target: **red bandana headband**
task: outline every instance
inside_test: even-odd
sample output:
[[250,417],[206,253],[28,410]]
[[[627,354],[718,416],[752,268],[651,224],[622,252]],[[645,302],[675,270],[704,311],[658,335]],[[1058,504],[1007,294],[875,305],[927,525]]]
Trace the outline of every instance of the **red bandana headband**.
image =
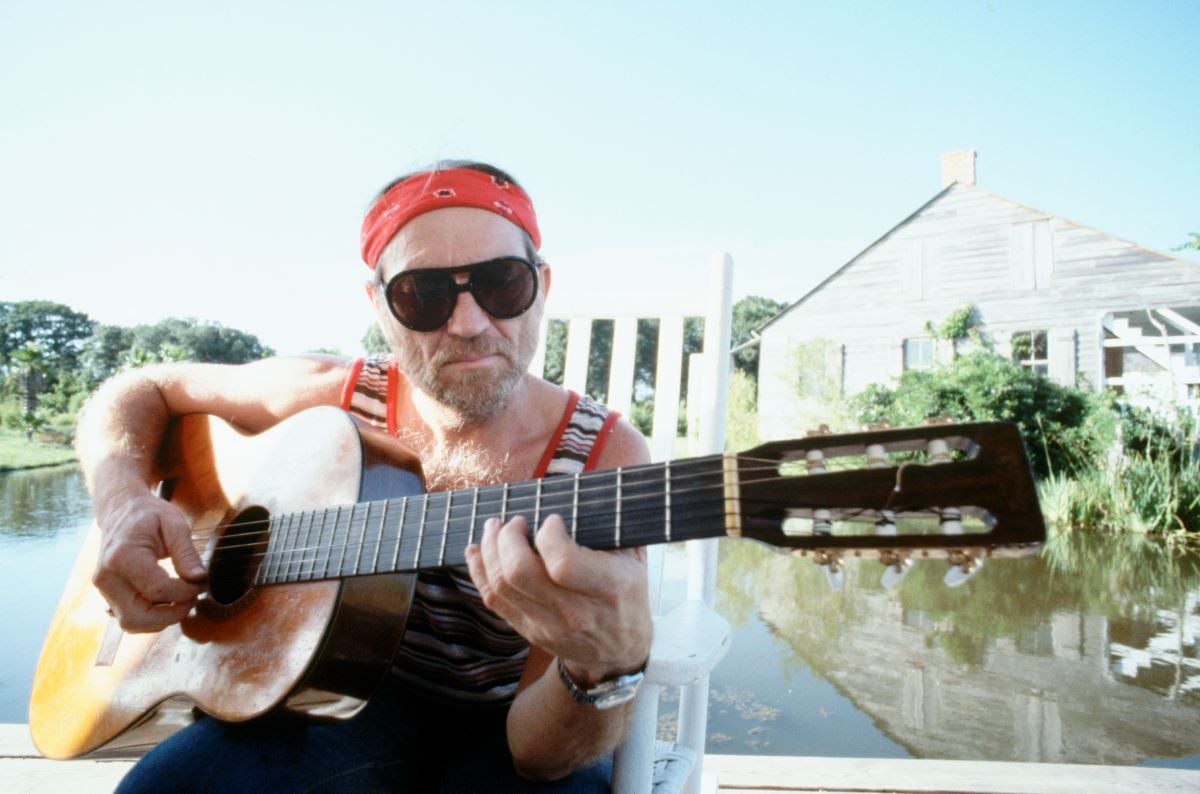
[[536,250],[541,241],[533,205],[525,192],[511,181],[470,168],[455,168],[417,174],[393,186],[383,194],[369,210],[363,221],[361,237],[361,251],[363,259],[369,267],[374,268],[382,251],[401,228],[415,217],[434,210],[452,207],[471,207],[493,212],[505,218],[528,233]]

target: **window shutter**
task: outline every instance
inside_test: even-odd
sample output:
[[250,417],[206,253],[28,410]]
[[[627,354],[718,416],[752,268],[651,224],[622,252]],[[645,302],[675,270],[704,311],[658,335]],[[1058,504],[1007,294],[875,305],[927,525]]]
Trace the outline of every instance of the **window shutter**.
[[1074,328],[1060,328],[1051,330],[1048,338],[1049,374],[1053,380],[1063,385],[1070,386],[1075,386],[1077,366],[1077,336]]

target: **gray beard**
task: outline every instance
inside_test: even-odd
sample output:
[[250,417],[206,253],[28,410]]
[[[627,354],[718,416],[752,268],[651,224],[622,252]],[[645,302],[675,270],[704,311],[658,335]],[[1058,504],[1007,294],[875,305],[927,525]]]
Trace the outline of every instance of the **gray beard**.
[[[400,368],[413,384],[439,403],[455,413],[463,425],[476,423],[495,415],[508,405],[516,388],[526,373],[535,351],[537,340],[535,326],[523,328],[516,347],[504,339],[478,337],[452,340],[427,363],[422,362],[414,349],[402,346],[397,351],[397,360]],[[490,371],[470,371],[447,377],[441,371],[445,364],[465,354],[497,354],[507,363],[498,376]]]

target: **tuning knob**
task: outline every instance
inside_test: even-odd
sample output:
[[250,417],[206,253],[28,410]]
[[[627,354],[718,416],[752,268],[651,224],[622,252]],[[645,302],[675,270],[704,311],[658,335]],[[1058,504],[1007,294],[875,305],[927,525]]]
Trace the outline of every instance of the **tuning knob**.
[[845,577],[842,561],[838,555],[820,551],[813,554],[813,561],[822,568],[827,582],[833,591],[839,591],[843,589]]
[[976,574],[982,567],[984,562],[983,558],[977,558],[972,554],[958,550],[950,551],[949,559],[951,566],[943,578],[944,584],[951,588],[960,586]]
[[885,569],[880,581],[882,587],[890,589],[897,585],[912,567],[910,557],[896,550],[888,550],[880,553],[879,562],[883,564]]

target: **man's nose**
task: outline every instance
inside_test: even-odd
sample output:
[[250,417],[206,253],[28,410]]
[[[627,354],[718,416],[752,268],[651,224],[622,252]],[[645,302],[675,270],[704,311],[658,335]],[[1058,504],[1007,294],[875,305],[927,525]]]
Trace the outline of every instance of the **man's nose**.
[[447,323],[446,330],[451,334],[465,338],[470,338],[478,335],[484,331],[490,322],[490,316],[479,306],[470,290],[464,290],[458,294],[456,303],[450,318]]

